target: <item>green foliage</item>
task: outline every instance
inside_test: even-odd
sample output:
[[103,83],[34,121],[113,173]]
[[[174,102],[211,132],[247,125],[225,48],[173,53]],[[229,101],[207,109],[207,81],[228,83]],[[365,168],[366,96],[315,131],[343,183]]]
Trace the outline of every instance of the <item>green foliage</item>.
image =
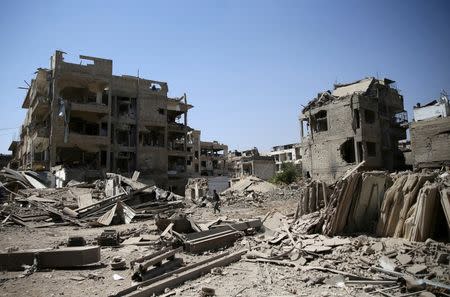
[[281,166],[281,172],[279,172],[274,176],[273,181],[275,183],[281,184],[279,183],[289,184],[293,182],[297,179],[298,173],[296,168],[294,164],[292,163],[283,163]]

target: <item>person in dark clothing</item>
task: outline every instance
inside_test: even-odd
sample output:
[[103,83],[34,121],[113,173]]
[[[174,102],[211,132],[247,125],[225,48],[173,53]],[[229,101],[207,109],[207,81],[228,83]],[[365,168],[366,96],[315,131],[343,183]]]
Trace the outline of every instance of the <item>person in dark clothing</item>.
[[214,208],[214,212],[215,214],[217,210],[220,214],[220,199],[219,195],[214,188],[213,193]]

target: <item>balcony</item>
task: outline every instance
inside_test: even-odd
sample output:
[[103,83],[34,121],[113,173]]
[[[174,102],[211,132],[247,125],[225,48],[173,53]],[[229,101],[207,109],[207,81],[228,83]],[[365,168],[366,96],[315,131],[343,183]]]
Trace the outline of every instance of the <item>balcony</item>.
[[72,102],[71,105],[71,110],[73,111],[77,111],[87,113],[107,114],[109,113],[109,109],[107,105],[95,103],[76,103]]
[[178,132],[185,133],[191,130],[192,129],[187,126],[179,123],[168,123],[167,126],[168,131],[174,132]]
[[104,146],[108,146],[110,144],[110,140],[107,136],[91,135],[80,134],[72,132],[69,133],[68,142],[70,144],[75,144],[79,146],[84,145]]
[[34,128],[32,132],[32,139],[44,139],[49,138],[49,131],[47,127],[37,127],[39,128]]
[[36,97],[34,101],[33,99],[32,105],[31,107],[33,116],[37,118],[40,118],[47,114],[50,110],[50,100],[49,102],[48,98],[42,97]]

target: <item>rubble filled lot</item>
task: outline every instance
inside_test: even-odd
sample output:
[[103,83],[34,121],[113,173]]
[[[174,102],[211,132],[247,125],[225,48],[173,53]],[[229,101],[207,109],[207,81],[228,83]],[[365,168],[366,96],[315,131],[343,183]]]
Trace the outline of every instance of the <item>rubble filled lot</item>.
[[[335,184],[329,186],[319,181],[304,181],[298,184],[280,187],[250,178],[222,193],[223,205],[219,214],[214,214],[210,203],[201,204],[122,176],[108,174],[107,178],[90,184],[72,183],[67,187],[59,189],[37,188],[27,180],[19,187],[17,172],[9,172],[7,181],[2,181],[10,197],[2,206],[0,235],[1,293],[6,296],[150,296],[154,294],[170,296],[450,296],[450,278],[448,232],[449,174],[441,172],[388,174],[384,172],[357,172],[347,173]],[[80,252],[91,248],[89,256],[75,255],[66,267],[60,267],[67,259],[58,259],[58,253]],[[32,255],[13,262],[30,261],[18,269],[8,268],[12,256],[25,251]]]

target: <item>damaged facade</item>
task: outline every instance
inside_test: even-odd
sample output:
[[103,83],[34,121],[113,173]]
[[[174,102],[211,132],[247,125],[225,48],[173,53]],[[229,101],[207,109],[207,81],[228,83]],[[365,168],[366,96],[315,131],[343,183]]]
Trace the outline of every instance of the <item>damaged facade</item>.
[[201,141],[201,131],[197,130],[188,132],[188,145],[187,149],[191,154],[187,162],[188,173],[189,172],[191,176],[221,176],[228,174],[226,161],[228,153],[228,146],[215,141]]
[[303,175],[328,182],[332,182],[356,165],[364,161],[364,168],[383,168],[389,170],[393,170],[404,166],[403,156],[398,148],[398,141],[406,138],[407,116],[403,103],[403,97],[393,86],[394,81],[387,79],[376,79],[371,77],[348,84],[336,84],[333,91],[328,91],[321,93],[304,108],[300,116],[301,136],[301,148]]
[[413,159],[414,167],[419,168],[437,168],[450,165],[450,105],[448,97],[446,93],[442,92],[440,98],[429,103],[424,106],[417,105],[413,108],[414,120],[410,125],[411,148]]
[[48,170],[57,165],[66,167],[85,168],[111,172],[131,173],[135,170],[141,171],[141,175],[163,187],[183,192],[187,177],[187,163],[190,153],[187,149],[187,133],[192,129],[187,126],[187,114],[192,105],[187,104],[186,95],[179,98],[168,98],[168,83],[126,75],[113,75],[112,60],[83,56],[79,56],[83,63],[77,64],[64,61],[63,52],[57,50],[51,58],[50,69],[39,68],[24,99],[22,107],[28,110],[20,134],[20,141],[12,146],[14,159],[20,169],[44,169]]
[[275,172],[275,162],[273,156],[265,156],[261,155],[256,147],[252,149],[243,151],[242,152],[236,151],[230,153],[228,159],[228,166],[229,176],[233,178],[241,178],[247,176],[252,175],[264,180],[269,180],[274,176]]
[[276,172],[280,172],[282,169],[282,163],[293,163],[296,167],[299,172],[301,171],[301,162],[302,158],[300,152],[300,144],[285,144],[287,145],[274,146],[271,152],[268,153],[269,156],[273,156],[276,166]]

